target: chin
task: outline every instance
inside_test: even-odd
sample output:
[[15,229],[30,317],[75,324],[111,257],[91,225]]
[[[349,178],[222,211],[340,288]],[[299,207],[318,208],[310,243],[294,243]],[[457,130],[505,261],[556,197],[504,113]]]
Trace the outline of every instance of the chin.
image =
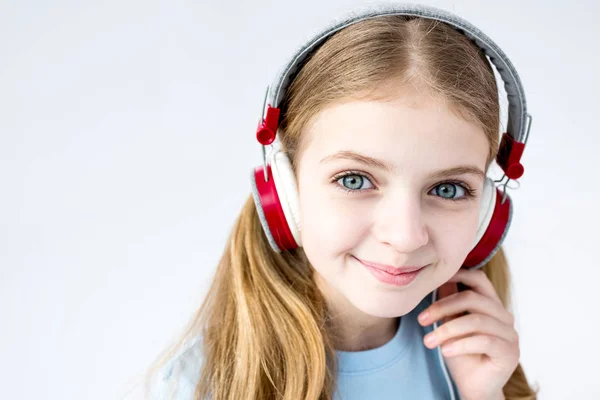
[[388,318],[393,318],[402,316],[412,311],[423,299],[430,291],[417,290],[402,292],[378,291],[377,293],[363,293],[361,297],[356,298],[348,297],[348,300],[358,309],[364,313],[375,317]]

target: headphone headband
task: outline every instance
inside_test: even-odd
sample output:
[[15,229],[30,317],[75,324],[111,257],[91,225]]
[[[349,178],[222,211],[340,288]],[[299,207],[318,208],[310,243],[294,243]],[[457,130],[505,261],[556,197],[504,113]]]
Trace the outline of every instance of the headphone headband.
[[[512,63],[499,46],[480,30],[460,17],[443,10],[429,6],[405,4],[396,5],[392,4],[372,6],[365,9],[354,11],[342,19],[331,24],[327,29],[316,35],[299,49],[281,71],[268,90],[267,101],[272,108],[279,108],[288,86],[308,55],[333,34],[346,27],[360,21],[380,16],[398,15],[415,16],[440,21],[452,26],[472,40],[490,59],[502,77],[509,102],[507,132],[514,141],[525,145],[531,124],[531,116],[527,113],[525,93],[521,81],[515,68]],[[508,154],[510,151],[515,149],[508,149]]]

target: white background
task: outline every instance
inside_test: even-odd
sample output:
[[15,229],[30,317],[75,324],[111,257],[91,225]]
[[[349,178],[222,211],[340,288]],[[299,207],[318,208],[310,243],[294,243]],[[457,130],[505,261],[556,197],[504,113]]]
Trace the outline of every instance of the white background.
[[[1,1],[0,12],[0,397],[4,399],[113,399],[135,396],[135,383],[160,350],[174,339],[202,300],[231,227],[250,190],[249,170],[262,162],[254,135],[265,87],[296,48],[335,17],[365,2],[344,0],[224,2],[162,1]],[[526,171],[519,190],[510,192],[516,206],[511,232],[505,243],[513,270],[515,311],[521,336],[522,362],[530,379],[541,386],[540,399],[600,399],[597,334],[597,290],[600,266],[597,260],[600,187],[597,180],[599,62],[598,2],[581,0],[568,2],[534,1],[439,1],[425,2],[455,12],[482,29],[503,48],[520,71],[534,123],[523,161]]]

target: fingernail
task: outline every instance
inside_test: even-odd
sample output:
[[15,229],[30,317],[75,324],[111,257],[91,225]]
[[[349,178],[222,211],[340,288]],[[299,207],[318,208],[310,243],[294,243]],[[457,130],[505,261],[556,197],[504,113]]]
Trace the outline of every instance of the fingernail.
[[435,333],[432,332],[432,333],[427,334],[424,339],[424,343],[428,346],[431,347],[435,347],[433,346],[437,345],[437,339]]
[[424,323],[428,321],[429,317],[429,313],[428,311],[424,311],[419,315],[418,320],[422,323]]

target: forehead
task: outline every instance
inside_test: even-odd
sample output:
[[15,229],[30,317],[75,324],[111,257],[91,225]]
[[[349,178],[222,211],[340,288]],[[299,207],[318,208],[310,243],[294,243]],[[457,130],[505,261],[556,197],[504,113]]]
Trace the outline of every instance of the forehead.
[[373,100],[349,101],[333,105],[320,112],[313,120],[307,129],[305,156],[317,162],[324,157],[341,150],[351,150],[375,157],[382,158],[394,164],[399,170],[409,166],[413,169],[421,168],[428,171],[436,167],[444,168],[458,164],[471,163],[484,169],[489,150],[489,142],[481,127],[460,117],[440,101],[416,96],[405,95],[388,101]]

